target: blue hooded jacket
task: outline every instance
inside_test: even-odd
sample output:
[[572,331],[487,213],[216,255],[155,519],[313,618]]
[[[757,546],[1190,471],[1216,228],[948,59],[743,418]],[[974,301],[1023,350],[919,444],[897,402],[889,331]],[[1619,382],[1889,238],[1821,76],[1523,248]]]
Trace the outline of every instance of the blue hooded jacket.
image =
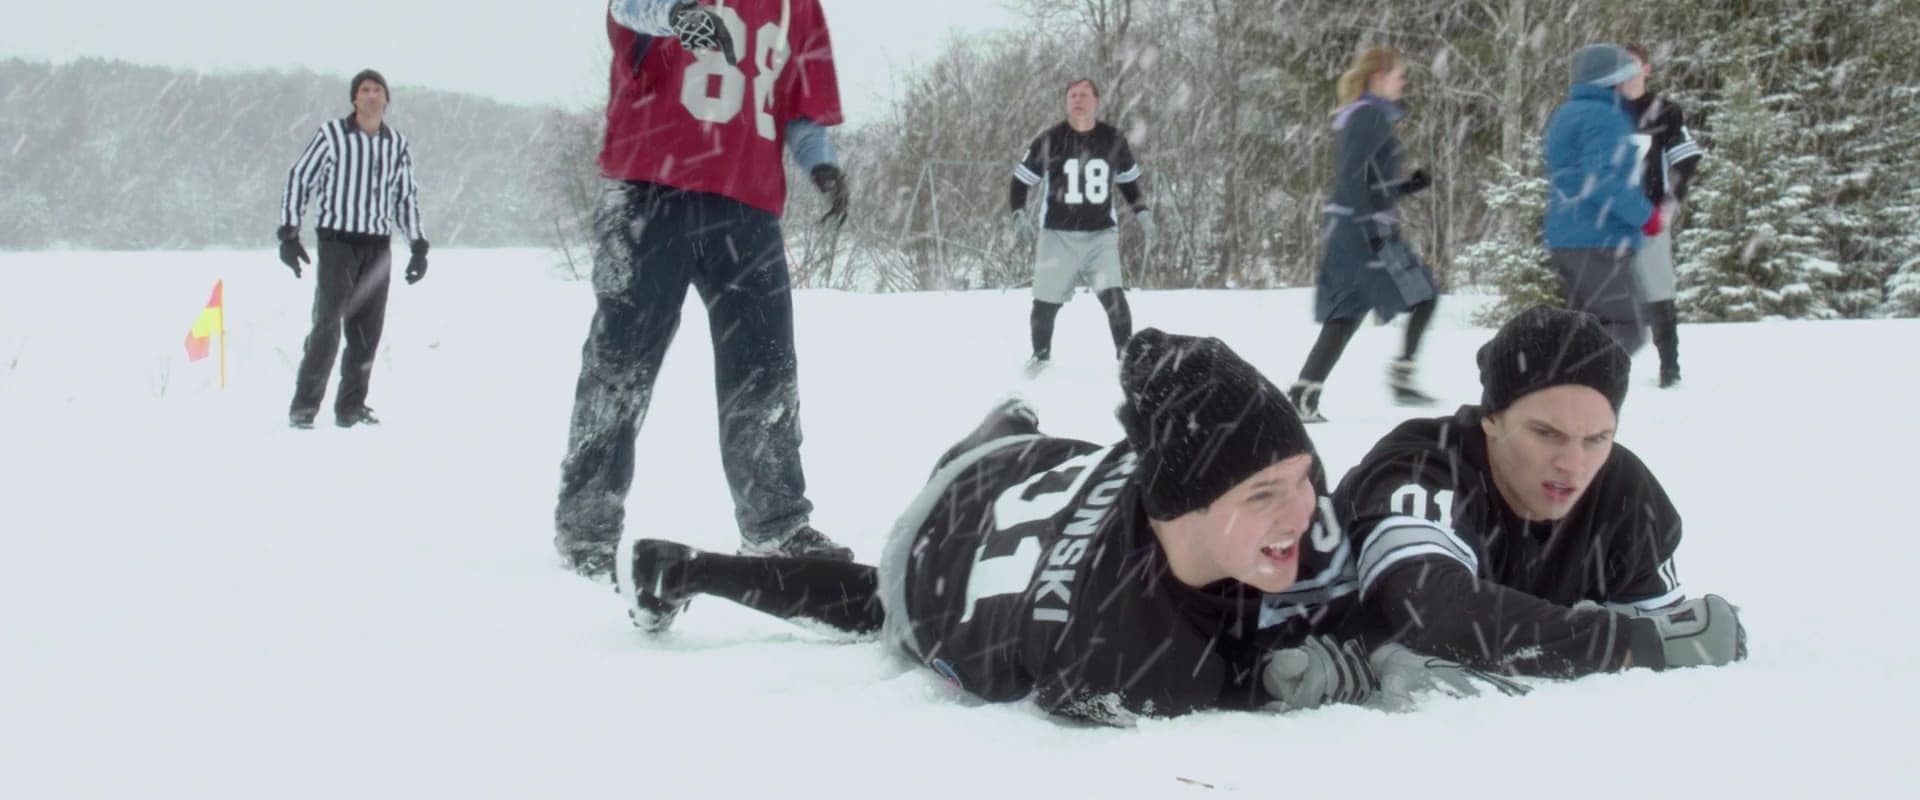
[[1545,223],[1545,238],[1548,249],[1604,249],[1637,250],[1642,239],[1641,229],[1655,210],[1636,180],[1642,154],[1623,101],[1614,88],[1581,83],[1570,88],[1568,98],[1553,114],[1547,125],[1543,146],[1550,184]]

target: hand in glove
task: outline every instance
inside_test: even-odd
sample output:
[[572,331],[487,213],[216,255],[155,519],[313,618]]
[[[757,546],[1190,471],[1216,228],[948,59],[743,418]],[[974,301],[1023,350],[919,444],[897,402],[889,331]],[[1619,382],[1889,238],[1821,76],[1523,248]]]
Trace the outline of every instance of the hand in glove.
[[1030,242],[1033,237],[1033,227],[1027,220],[1025,210],[1015,209],[1010,212],[1007,218],[1007,227],[1016,248],[1021,248]]
[[828,197],[831,207],[820,220],[822,224],[831,222],[837,226],[844,225],[847,220],[850,191],[842,171],[836,166],[829,164],[815,166],[811,171],[811,177],[814,184],[819,191]]
[[1710,594],[1663,609],[1642,613],[1627,620],[1627,638],[1632,660],[1630,666],[1660,669],[1699,666],[1721,666],[1747,657],[1746,634],[1738,618],[1738,610],[1722,597]]
[[1381,710],[1398,712],[1414,710],[1419,705],[1415,695],[1420,693],[1437,692],[1453,697],[1471,697],[1480,695],[1480,686],[1488,686],[1508,696],[1522,696],[1531,690],[1523,684],[1448,660],[1419,654],[1401,645],[1389,643],[1374,650],[1369,657],[1369,664],[1378,680],[1380,688],[1368,705]]
[[1357,641],[1340,642],[1325,636],[1315,636],[1296,647],[1277,651],[1269,658],[1262,675],[1263,686],[1287,711],[1316,708],[1327,703],[1365,703],[1372,695],[1379,684]]
[[404,275],[406,281],[409,285],[414,284],[423,278],[427,271],[428,264],[427,257],[429,243],[423,239],[413,240],[411,247],[411,256],[406,267]]
[[671,28],[683,47],[690,52],[705,50],[718,50],[730,65],[737,65],[732,38],[722,19],[711,8],[690,1],[681,3],[668,12]]
[[1401,195],[1409,196],[1429,188],[1432,184],[1432,177],[1426,169],[1420,168],[1413,171],[1404,181],[1401,188]]
[[1147,208],[1142,208],[1136,212],[1136,220],[1144,237],[1149,245],[1156,240],[1157,230],[1151,210]]
[[301,263],[312,263],[300,240],[297,226],[284,225],[279,227],[277,234],[279,241],[279,258],[282,263],[289,267],[297,278],[302,277]]
[[1661,206],[1655,206],[1653,212],[1643,225],[1642,230],[1643,234],[1648,237],[1656,237],[1664,230],[1665,207]]

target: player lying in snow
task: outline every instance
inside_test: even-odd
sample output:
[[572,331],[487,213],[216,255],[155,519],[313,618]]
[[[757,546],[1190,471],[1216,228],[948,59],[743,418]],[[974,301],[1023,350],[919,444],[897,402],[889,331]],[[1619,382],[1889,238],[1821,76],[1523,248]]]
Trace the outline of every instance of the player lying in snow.
[[1389,636],[1413,649],[1502,674],[1569,677],[1623,669],[1721,665],[1746,657],[1745,634],[1734,607],[1716,594],[1687,601],[1671,560],[1681,538],[1681,518],[1648,467],[1613,439],[1628,386],[1629,358],[1591,314],[1537,306],[1507,323],[1478,353],[1484,399],[1447,417],[1407,421],[1381,440],[1342,481],[1333,496],[1337,516],[1356,550],[1362,619],[1387,622]]
[[[1477,675],[1393,645],[1370,652],[1341,634],[1354,585],[1353,551],[1341,535],[1315,520],[1323,509],[1324,477],[1306,430],[1282,392],[1218,340],[1181,337],[1148,328],[1130,339],[1123,352],[1121,417],[1127,440],[1107,447],[1040,434],[1034,411],[1016,400],[1003,405],[941,459],[927,485],[898,520],[878,567],[806,557],[745,557],[703,552],[662,540],[640,540],[617,575],[636,622],[649,631],[663,631],[694,594],[717,595],[783,618],[811,621],[856,634],[879,633],[889,645],[988,702],[1032,698],[1049,713],[1121,725],[1138,715],[1171,716],[1204,709],[1307,708],[1335,701],[1401,708],[1423,686],[1471,692]],[[1518,687],[1489,679],[1501,691]]]

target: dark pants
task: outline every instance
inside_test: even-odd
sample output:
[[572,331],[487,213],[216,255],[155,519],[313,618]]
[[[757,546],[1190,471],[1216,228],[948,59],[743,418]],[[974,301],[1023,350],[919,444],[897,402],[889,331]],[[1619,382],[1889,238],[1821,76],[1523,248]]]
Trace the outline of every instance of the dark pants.
[[[1359,318],[1331,319],[1325,322],[1299,374],[1298,380],[1314,383],[1324,383],[1362,322]],[[1430,323],[1437,305],[1436,299],[1430,298],[1412,306],[1404,338],[1402,360],[1411,361],[1415,357],[1424,334]]]
[[315,293],[311,330],[306,339],[289,413],[309,417],[318,412],[344,331],[346,350],[340,366],[341,381],[333,403],[337,415],[365,407],[369,381],[382,333],[390,283],[391,255],[389,238],[340,234],[323,230],[319,235]]
[[1556,249],[1550,251],[1552,263],[1564,282],[1569,308],[1594,314],[1615,341],[1631,355],[1645,343],[1644,324],[1640,318],[1631,253],[1612,249]]
[[1674,300],[1665,300],[1647,304],[1644,309],[1652,334],[1652,341],[1658,353],[1663,380],[1677,379],[1679,375],[1677,320],[1677,313]]
[[624,503],[633,478],[636,436],[645,418],[662,361],[678,327],[689,285],[705,304],[712,339],[722,461],[743,540],[779,538],[807,524],[811,510],[800,459],[801,432],[789,276],[779,218],[720,195],[676,190],[652,184],[617,184],[603,193],[595,221],[596,248],[593,278],[597,307],[583,351],[556,516],[556,545],[582,572],[601,573],[609,568],[624,522]]

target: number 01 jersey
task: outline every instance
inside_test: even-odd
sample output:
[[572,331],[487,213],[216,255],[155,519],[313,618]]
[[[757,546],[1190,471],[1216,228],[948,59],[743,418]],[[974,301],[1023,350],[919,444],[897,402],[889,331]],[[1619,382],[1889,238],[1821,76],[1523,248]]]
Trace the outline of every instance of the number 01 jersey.
[[1343,622],[1353,593],[1352,564],[1345,541],[1335,534],[1312,537],[1334,552],[1303,548],[1300,582],[1285,594],[1269,597],[1233,580],[1193,589],[1176,580],[1139,504],[1133,476],[1138,456],[1126,443],[1105,448],[1082,441],[1034,436],[1000,447],[961,469],[936,499],[915,537],[906,573],[906,607],[918,657],[968,692],[990,701],[1034,700],[1050,713],[1112,723],[1136,714],[1171,716],[1202,709],[1255,707],[1271,702],[1259,680],[1264,653]]
[[1132,196],[1133,184],[1141,174],[1125,137],[1112,125],[1102,122],[1083,134],[1064,121],[1041,134],[1031,144],[1024,159],[1014,167],[1014,177],[1028,187],[1042,183],[1040,218],[1043,229],[1071,231],[1099,231],[1114,228],[1118,221],[1113,196],[1117,190]]
[[673,36],[650,36],[621,26],[609,12],[606,23],[613,52],[605,138],[599,160],[603,176],[614,180],[643,181],[726,196],[777,215],[783,212],[786,189],[782,158],[787,123],[802,116],[826,128],[843,121],[830,39],[818,0],[732,0],[723,6],[709,6],[722,19],[732,39],[738,64],[731,64],[717,51],[688,52]]

